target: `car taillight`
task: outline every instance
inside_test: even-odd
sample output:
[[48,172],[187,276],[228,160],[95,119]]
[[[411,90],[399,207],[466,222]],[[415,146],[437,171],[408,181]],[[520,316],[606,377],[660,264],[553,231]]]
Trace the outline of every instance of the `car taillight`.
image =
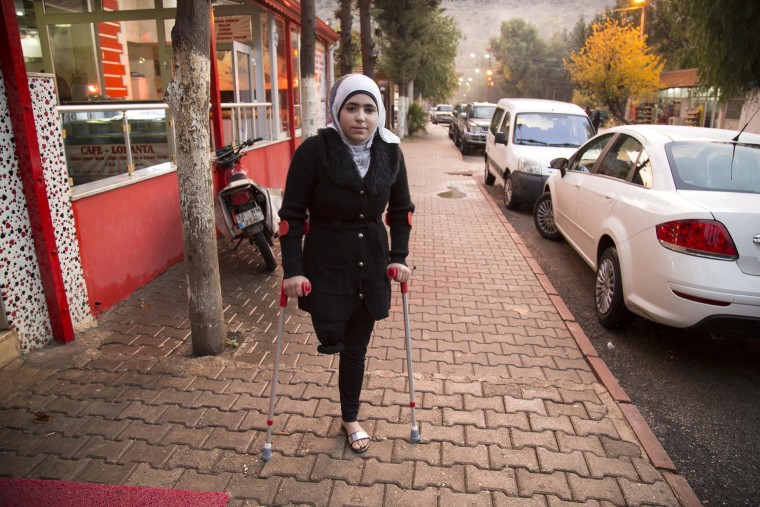
[[232,205],[237,206],[248,203],[250,199],[250,193],[246,190],[240,190],[229,194],[228,193],[228,198]]
[[734,243],[728,231],[722,223],[712,220],[694,220],[681,220],[664,223],[656,226],[656,234],[660,244],[666,248],[686,254],[722,260],[734,261],[739,257]]

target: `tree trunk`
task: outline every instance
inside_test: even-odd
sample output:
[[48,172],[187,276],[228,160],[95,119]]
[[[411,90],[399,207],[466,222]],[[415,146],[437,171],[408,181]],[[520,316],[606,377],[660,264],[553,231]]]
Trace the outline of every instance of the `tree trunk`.
[[[407,123],[408,106],[410,101],[409,98],[409,91],[412,86],[411,82],[405,81],[399,84],[398,114],[397,121],[397,135],[402,139],[407,136],[408,132]],[[393,107],[392,103],[389,107]]]
[[373,79],[375,70],[376,59],[375,46],[372,35],[372,26],[370,10],[371,0],[358,0],[360,24],[362,62],[363,74]]
[[352,26],[352,0],[340,0],[340,37],[341,35],[339,50],[339,70],[341,75],[352,73],[353,67]]
[[302,139],[316,135],[318,127],[317,120],[318,101],[316,92],[315,71],[316,18],[316,11],[315,0],[301,0],[301,39],[300,62],[301,70],[302,126]]
[[178,0],[175,25],[172,31],[175,64],[174,77],[167,87],[166,98],[176,125],[176,144],[180,207],[183,232],[185,268],[187,281],[193,353],[198,356],[220,354],[224,348],[224,327],[221,290],[213,209],[213,193],[210,166],[209,142],[210,50],[210,20],[211,4],[209,0]]

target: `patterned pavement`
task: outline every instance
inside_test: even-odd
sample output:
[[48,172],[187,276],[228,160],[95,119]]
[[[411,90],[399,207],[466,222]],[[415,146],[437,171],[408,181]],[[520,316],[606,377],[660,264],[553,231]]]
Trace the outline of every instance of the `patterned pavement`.
[[410,420],[402,308],[397,286],[390,318],[378,324],[370,345],[360,418],[372,441],[367,453],[352,454],[340,429],[337,384],[338,357],[316,355],[316,341],[308,316],[289,304],[273,437],[273,460],[262,461],[277,322],[280,271],[268,275],[257,251],[244,245],[234,252],[223,239],[218,246],[229,346],[219,357],[192,358],[183,264],[176,265],[99,318],[98,325],[78,331],[75,342],[34,351],[0,369],[0,476],[58,479],[72,481],[228,492],[230,507],[268,505],[363,506],[508,506],[527,507],[701,505],[636,409],[602,362],[535,260],[476,178],[481,170],[465,163],[441,126],[429,125],[427,135],[403,142],[416,211],[408,262],[414,269],[409,298],[417,409],[422,441],[410,444]]

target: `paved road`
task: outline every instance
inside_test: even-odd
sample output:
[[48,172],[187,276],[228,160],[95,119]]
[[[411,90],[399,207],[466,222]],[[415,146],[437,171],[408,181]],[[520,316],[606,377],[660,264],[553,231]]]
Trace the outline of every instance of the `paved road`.
[[[553,242],[543,239],[536,231],[528,207],[512,212],[502,207],[505,216],[521,236],[600,354],[631,399],[639,408],[679,470],[706,505],[745,506],[760,506],[760,438],[757,433],[760,423],[760,339],[718,339],[690,334],[638,319],[626,331],[611,333],[597,322],[592,301],[594,274],[565,241]],[[481,153],[463,157],[473,167],[473,176],[483,182],[483,159]],[[503,202],[503,187],[497,183],[488,190],[497,202]]]

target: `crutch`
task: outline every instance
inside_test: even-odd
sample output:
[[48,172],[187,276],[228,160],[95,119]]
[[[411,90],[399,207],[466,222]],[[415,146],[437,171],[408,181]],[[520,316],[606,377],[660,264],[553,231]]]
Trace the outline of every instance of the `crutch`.
[[[415,443],[420,441],[420,434],[416,419],[416,409],[411,345],[410,326],[408,304],[408,282],[400,282],[400,288],[402,296],[402,301],[404,317],[405,335],[405,343],[407,359],[407,364],[412,425],[411,430],[410,440]],[[392,280],[397,274],[397,270],[390,266],[387,270],[387,276]]]
[[[270,392],[266,439],[262,452],[262,460],[267,461],[272,460],[272,450],[271,441],[272,429],[274,422],[274,408],[275,404],[281,353],[285,315],[285,310],[289,299],[281,287],[278,330],[276,340],[277,346]],[[311,284],[304,282],[301,287],[305,296],[311,291]]]

